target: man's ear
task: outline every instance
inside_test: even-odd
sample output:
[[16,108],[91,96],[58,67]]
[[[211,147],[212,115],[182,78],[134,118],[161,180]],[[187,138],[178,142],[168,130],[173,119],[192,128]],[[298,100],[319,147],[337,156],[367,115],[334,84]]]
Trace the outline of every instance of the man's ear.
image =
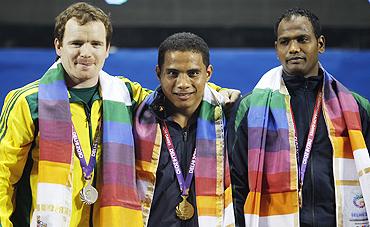
[[212,75],[213,71],[213,66],[211,65],[210,64],[207,68],[206,73],[207,71],[207,83],[209,81]]
[[278,59],[280,61],[277,50],[277,41],[275,41],[274,44],[277,61]]
[[320,53],[324,53],[325,51],[325,38],[322,34],[318,39],[318,52]]
[[159,79],[160,81],[160,77],[161,71],[159,65],[156,65],[155,69],[158,81]]
[[61,54],[62,44],[56,37],[54,40],[54,45],[56,53],[60,58],[61,56]]
[[104,58],[108,58],[110,51],[110,44],[107,45],[106,57]]

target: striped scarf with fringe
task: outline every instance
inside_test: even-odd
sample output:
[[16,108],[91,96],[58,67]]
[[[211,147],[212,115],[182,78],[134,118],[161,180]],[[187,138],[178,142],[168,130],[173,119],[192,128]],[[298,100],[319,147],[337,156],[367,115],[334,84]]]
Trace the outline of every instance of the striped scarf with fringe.
[[[244,204],[245,222],[246,226],[299,226],[299,216],[296,149],[294,142],[294,128],[290,105],[290,97],[282,79],[282,67],[280,66],[269,71],[262,77],[249,97],[237,112],[237,119],[242,119],[242,116],[248,115],[248,175],[250,191]],[[352,215],[356,213],[365,217],[370,215],[370,207],[365,208],[365,204],[370,204],[370,161],[368,152],[361,129],[361,124],[358,106],[352,94],[332,76],[323,69],[324,78],[322,108],[330,139],[333,149],[333,168],[336,196],[337,226],[350,226],[354,224]],[[240,120],[236,122],[235,129],[240,124]]]
[[[227,157],[224,147],[224,128],[225,124],[221,104],[222,97],[212,89],[206,85],[205,91],[197,121],[196,139],[197,159],[194,173],[195,175],[195,191],[199,226],[234,226],[234,216],[232,204],[229,168]],[[136,155],[136,164],[138,191],[143,208],[144,226],[147,225],[155,188],[156,177],[156,173],[160,157],[160,153],[162,144],[162,133],[158,122],[153,112],[148,108],[153,102],[158,92],[153,92],[141,105],[136,114],[134,125],[134,131]]]
[[[37,200],[31,223],[32,226],[41,226],[45,224],[52,226],[70,226],[72,208],[73,168],[79,168],[73,165],[72,125],[69,98],[64,76],[64,70],[61,62],[57,61],[49,69],[40,80],[38,98],[40,141],[40,155],[38,169]],[[131,113],[129,108],[131,104],[131,96],[124,82],[101,71],[99,75],[99,80],[103,102],[102,145],[101,183],[98,187],[99,195],[98,203],[99,207],[95,206],[94,209],[99,209],[99,217],[100,225],[115,226],[142,226],[142,218],[141,207],[136,190],[135,169]]]

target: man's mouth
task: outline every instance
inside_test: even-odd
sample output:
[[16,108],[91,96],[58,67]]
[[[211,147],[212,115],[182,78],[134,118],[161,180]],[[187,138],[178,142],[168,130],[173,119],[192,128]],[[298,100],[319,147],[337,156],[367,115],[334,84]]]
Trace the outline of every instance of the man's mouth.
[[190,98],[195,92],[182,92],[176,93],[177,92],[173,93],[180,99],[182,100],[186,100]]
[[298,56],[296,57],[292,57],[287,59],[287,62],[292,63],[296,63],[297,61],[297,63],[305,60],[305,58],[303,57]]
[[81,65],[87,67],[91,66],[92,64],[93,66],[93,62],[89,61],[77,61],[76,63],[77,65]]
[[75,63],[76,65],[80,65],[86,67],[92,66],[94,63],[94,61],[85,59],[77,59]]

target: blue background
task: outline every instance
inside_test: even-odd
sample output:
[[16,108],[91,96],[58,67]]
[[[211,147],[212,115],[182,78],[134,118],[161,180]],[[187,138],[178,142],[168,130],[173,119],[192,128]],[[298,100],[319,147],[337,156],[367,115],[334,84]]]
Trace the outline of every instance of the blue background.
[[[214,47],[211,51],[211,63],[214,67],[214,72],[211,81],[223,87],[234,88],[238,89],[245,93],[249,92],[255,85],[259,78],[267,71],[271,68],[279,65],[274,49],[215,49]],[[11,90],[25,85],[41,77],[43,74],[55,60],[55,53],[53,49],[44,49],[26,48],[13,49],[0,48],[0,105],[2,106],[6,94]],[[370,99],[370,54],[370,50],[336,49],[327,49],[325,53],[320,55],[320,60],[326,69],[346,86],[350,89]],[[157,49],[113,49],[105,65],[104,70],[113,75],[122,75],[128,77],[130,80],[139,82],[142,86],[153,89],[158,85],[154,69],[157,62]]]

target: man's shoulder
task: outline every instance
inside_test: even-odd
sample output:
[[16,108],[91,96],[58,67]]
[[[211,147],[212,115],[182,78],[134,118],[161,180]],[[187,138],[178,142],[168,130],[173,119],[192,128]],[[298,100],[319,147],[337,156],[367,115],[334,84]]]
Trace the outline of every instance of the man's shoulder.
[[359,108],[365,110],[367,112],[367,116],[370,116],[370,104],[368,100],[364,97],[358,94],[359,93],[352,92],[352,94],[354,98],[359,106]]
[[128,89],[131,94],[132,94],[132,90],[135,85],[136,82],[131,81],[130,79],[124,76],[115,76],[115,78],[116,78],[121,81],[121,82],[125,84],[125,85]]
[[119,75],[121,76],[115,76],[113,77],[117,78],[123,82],[127,84],[136,83],[130,80],[130,79],[125,76]]
[[365,105],[369,105],[369,103],[368,99],[367,99],[359,94],[355,92],[352,91],[352,94],[355,99],[359,104],[367,106]]
[[250,92],[242,95],[242,97],[238,100],[237,104],[238,108],[242,108],[240,107],[246,108],[244,107],[249,106],[250,101],[253,97],[254,93],[253,95],[253,91]]
[[20,102],[25,101],[23,100],[37,99],[38,90],[39,84],[39,80],[34,81],[22,87],[12,90],[7,94],[5,102],[8,103],[10,102],[14,104]]
[[252,94],[252,92],[249,93],[245,94],[236,102],[236,103],[233,108],[232,113],[230,119],[231,121],[235,121],[236,119],[235,125],[239,125],[240,121],[247,116],[246,113],[248,112],[250,105],[250,101]]
[[39,82],[38,80],[21,87],[13,90],[8,93],[5,99],[4,105],[2,109],[2,113],[3,119],[7,119],[11,116],[21,116],[18,114],[24,114],[25,112],[29,112],[33,119],[37,117],[38,90]]

